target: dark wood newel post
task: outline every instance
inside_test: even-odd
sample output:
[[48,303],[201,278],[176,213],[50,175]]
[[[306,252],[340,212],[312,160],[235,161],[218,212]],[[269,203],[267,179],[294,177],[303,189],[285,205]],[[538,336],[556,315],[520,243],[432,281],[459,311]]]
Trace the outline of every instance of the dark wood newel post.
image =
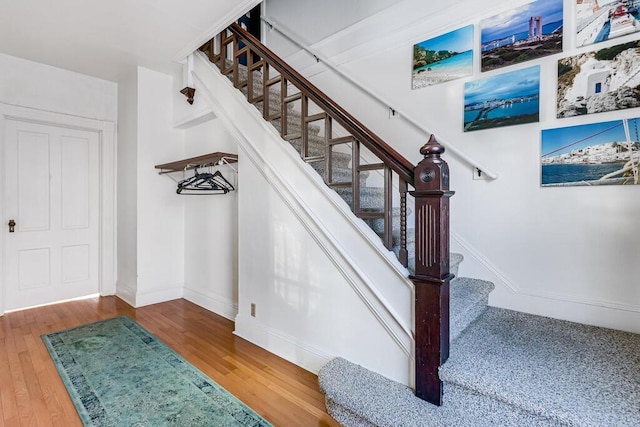
[[449,271],[449,199],[454,193],[449,190],[449,172],[447,163],[440,157],[445,150],[432,135],[427,143],[419,150],[425,157],[415,168],[415,191],[411,192],[415,199],[415,274],[409,277],[414,282],[415,294],[415,378],[416,396],[431,403],[438,405],[442,405],[442,383],[439,378],[438,369],[449,357],[449,282],[453,277]]

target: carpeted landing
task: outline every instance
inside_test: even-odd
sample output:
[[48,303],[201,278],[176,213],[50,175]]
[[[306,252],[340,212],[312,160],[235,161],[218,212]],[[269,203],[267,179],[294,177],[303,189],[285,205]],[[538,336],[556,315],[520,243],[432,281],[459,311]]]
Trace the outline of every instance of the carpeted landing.
[[441,377],[444,382],[444,406],[437,407],[416,398],[410,389],[342,359],[335,359],[323,368],[319,376],[320,385],[326,396],[329,412],[345,426],[597,426],[640,427],[640,335],[589,326],[495,308],[489,308],[451,344],[451,356],[441,369]]

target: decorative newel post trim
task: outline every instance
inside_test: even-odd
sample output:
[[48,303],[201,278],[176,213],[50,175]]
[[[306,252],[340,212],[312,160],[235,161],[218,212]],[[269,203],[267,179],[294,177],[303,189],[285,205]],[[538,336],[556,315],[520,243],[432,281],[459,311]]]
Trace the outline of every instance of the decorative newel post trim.
[[449,171],[447,163],[440,157],[446,149],[431,135],[430,140],[419,150],[425,158],[415,167],[415,190],[410,193],[415,199],[415,274],[409,277],[414,282],[415,296],[415,378],[416,396],[436,405],[442,405],[442,383],[439,378],[438,368],[446,361],[449,355],[449,283],[453,276],[449,271],[449,198],[455,193],[449,190]]

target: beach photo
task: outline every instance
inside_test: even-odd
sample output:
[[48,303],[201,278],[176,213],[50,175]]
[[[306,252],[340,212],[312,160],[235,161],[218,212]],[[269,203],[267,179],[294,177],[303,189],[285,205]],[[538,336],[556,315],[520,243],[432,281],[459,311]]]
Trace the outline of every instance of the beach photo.
[[631,108],[640,107],[640,45],[638,41],[627,43],[558,60],[558,72],[557,117],[561,118]]
[[541,186],[617,185],[638,184],[638,170],[640,163],[640,151],[639,118],[633,118],[560,128],[543,130],[541,134]]
[[563,30],[563,0],[537,0],[533,2],[481,21],[481,71],[487,71],[562,52]]
[[412,90],[472,75],[473,71],[473,24],[419,43],[413,46]]
[[600,42],[640,31],[640,21],[638,21],[638,15],[640,4],[640,0],[576,0],[576,43],[577,47]]
[[506,73],[483,79],[465,83],[464,94],[464,131],[470,131],[521,124],[539,121],[540,66],[536,66]]

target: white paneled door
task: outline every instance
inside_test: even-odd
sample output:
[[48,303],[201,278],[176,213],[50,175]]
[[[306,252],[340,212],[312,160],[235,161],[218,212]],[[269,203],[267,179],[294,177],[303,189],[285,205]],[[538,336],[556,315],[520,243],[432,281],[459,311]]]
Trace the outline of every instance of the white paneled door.
[[99,258],[100,148],[99,133],[8,119],[5,128],[5,225],[5,308],[10,310],[98,293],[99,289]]

